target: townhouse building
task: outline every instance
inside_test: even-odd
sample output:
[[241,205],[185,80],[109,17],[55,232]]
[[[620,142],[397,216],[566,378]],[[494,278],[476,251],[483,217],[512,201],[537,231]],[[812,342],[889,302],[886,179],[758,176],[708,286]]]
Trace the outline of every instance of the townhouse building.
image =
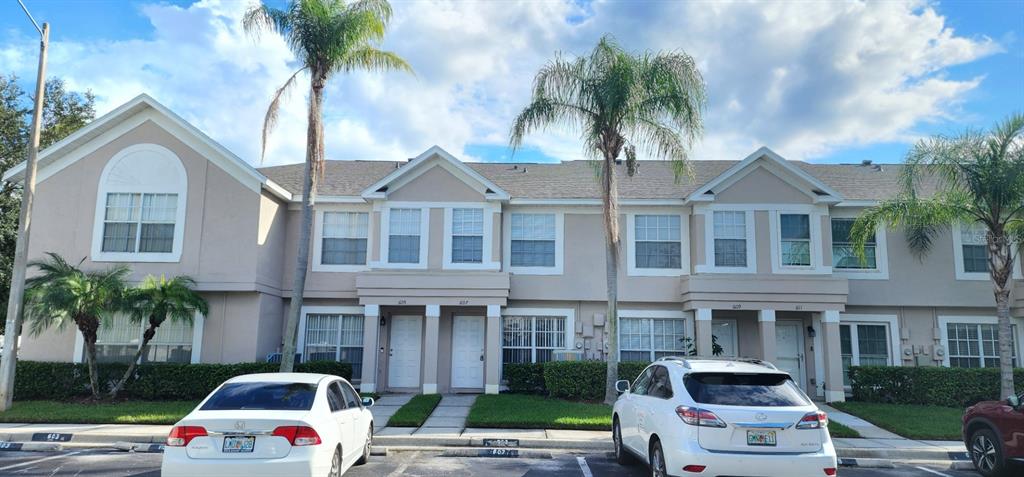
[[[900,164],[814,164],[786,160],[765,147],[742,159],[693,162],[694,175],[677,181],[668,162],[643,161],[634,177],[620,176],[622,251],[618,348],[609,350],[605,333],[605,260],[599,185],[592,164],[580,161],[545,164],[463,162],[436,146],[407,161],[330,161],[316,200],[311,258],[297,340],[302,360],[332,359],[350,362],[363,392],[499,392],[502,363],[604,358],[616,352],[621,360],[649,360],[685,352],[691,345],[706,356],[717,343],[723,355],[763,358],[787,371],[811,396],[842,401],[850,365],[997,367],[998,361],[995,309],[985,261],[984,231],[971,224],[956,225],[941,235],[927,257],[912,255],[900,230],[878,229],[862,262],[851,251],[849,226],[861,210],[898,193]],[[128,263],[135,281],[147,275],[191,275],[210,304],[210,312],[188,324],[167,323],[158,332],[146,361],[221,363],[261,361],[280,351],[301,222],[302,164],[254,168],[145,94],[108,113],[41,153],[29,255],[35,260],[52,251],[91,268]],[[70,328],[22,338],[20,359],[79,362],[83,357],[81,334]],[[101,329],[98,349],[103,360],[129,360],[140,339],[142,328],[119,318]],[[1014,356],[1020,353],[1024,292],[1014,290]],[[4,180],[21,181],[24,164],[5,172]]]

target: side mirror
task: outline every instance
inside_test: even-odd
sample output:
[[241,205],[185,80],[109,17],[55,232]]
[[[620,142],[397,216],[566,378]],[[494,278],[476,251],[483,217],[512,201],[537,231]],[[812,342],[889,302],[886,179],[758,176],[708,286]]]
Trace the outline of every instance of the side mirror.
[[375,402],[375,400],[371,397],[363,397],[362,400],[362,405],[365,407],[370,407],[374,406]]
[[630,388],[630,382],[627,380],[620,380],[615,383],[615,388],[618,393],[621,394],[628,392]]
[[1006,401],[1008,405],[1014,409],[1019,409],[1021,404],[1020,399],[1018,396],[1012,395],[1008,397],[1007,397]]

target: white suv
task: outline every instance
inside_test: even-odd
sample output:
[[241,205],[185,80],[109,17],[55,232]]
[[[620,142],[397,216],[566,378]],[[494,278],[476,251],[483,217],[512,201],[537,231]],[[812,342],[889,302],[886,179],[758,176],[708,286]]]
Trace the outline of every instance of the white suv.
[[628,464],[635,455],[649,464],[653,476],[724,476],[735,475],[777,477],[836,476],[837,458],[827,427],[827,415],[819,410],[787,374],[769,363],[758,360],[666,357],[649,365],[632,384],[624,380],[616,383],[620,395],[613,408],[613,435],[616,457],[620,464]]

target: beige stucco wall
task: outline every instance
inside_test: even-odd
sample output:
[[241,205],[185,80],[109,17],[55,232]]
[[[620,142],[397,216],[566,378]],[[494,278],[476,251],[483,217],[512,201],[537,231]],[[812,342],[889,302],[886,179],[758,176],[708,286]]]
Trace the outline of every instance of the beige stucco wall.
[[484,195],[471,188],[440,165],[430,166],[427,171],[398,188],[388,192],[388,200],[395,201],[420,201],[443,202],[480,202],[485,200]]
[[715,197],[715,203],[753,204],[758,203],[783,203],[806,204],[811,203],[811,199],[808,195],[791,185],[763,167],[758,167],[727,188],[716,192]]

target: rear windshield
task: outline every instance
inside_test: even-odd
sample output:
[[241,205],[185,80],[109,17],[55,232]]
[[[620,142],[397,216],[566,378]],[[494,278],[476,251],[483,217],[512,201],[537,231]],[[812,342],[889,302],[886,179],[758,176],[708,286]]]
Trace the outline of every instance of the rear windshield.
[[684,377],[684,385],[695,402],[705,404],[740,406],[798,406],[811,404],[806,396],[787,375],[775,374],[698,373],[693,373]]
[[202,405],[201,410],[307,410],[311,409],[318,385],[307,383],[270,383],[248,382],[246,383],[229,383],[224,385],[209,399]]

